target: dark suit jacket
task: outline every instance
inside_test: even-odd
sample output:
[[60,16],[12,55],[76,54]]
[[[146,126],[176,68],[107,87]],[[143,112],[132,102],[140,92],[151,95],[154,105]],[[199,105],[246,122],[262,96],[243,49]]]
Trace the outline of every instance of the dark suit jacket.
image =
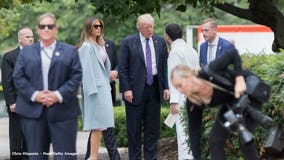
[[105,45],[106,51],[109,57],[111,65],[111,70],[118,70],[118,56],[117,58],[115,43],[112,41],[105,39]]
[[[80,110],[77,98],[77,93],[78,87],[81,82],[82,75],[81,66],[78,54],[77,49],[73,46],[63,43],[57,41],[56,46],[50,65],[48,79],[48,84],[49,90],[53,91],[58,90],[63,98],[63,103],[56,103],[52,106],[47,109],[47,114],[48,120],[53,121],[61,121],[69,119],[76,118],[79,113],[80,115]],[[14,80],[18,93],[18,97],[16,103],[17,107],[16,108],[16,112],[22,116],[32,118],[36,118],[40,117],[44,107],[42,104],[30,101],[34,92],[43,90],[43,82],[41,61],[41,57],[40,55],[41,51],[39,42],[29,46],[23,48],[17,60],[13,75]]]
[[[110,62],[111,66],[111,70],[118,70],[118,59],[116,51],[115,43],[112,41],[105,39],[104,38],[105,42],[105,45],[106,51],[108,55]],[[111,90],[113,102],[114,104],[116,97],[116,91],[115,86],[116,82],[114,81],[113,80],[110,84],[111,86]]]
[[[219,37],[218,46],[217,44],[216,58],[220,56],[223,53],[228,50],[230,50],[234,48],[235,48],[233,44],[227,40],[223,39],[224,38]],[[207,55],[208,43],[207,41],[205,42],[200,45],[200,60],[201,66],[203,66],[207,64]]]
[[[123,41],[121,45],[119,56],[119,61],[118,65],[120,85],[120,91],[123,92],[128,90],[132,90],[134,98],[132,103],[135,105],[139,104],[141,101],[145,86],[146,82],[146,77],[147,73],[146,69],[145,60],[143,52],[142,45],[140,40],[139,33],[126,37]],[[160,95],[160,100],[164,99],[163,98],[163,90],[168,89],[168,84],[166,72],[167,70],[167,59],[168,55],[167,48],[165,40],[162,37],[155,35],[152,37],[156,55],[156,62],[157,66],[159,87]]]
[[[16,103],[17,93],[16,89],[14,85],[13,78],[12,76],[16,61],[20,51],[20,47],[17,47],[17,48],[9,52],[5,53],[3,59],[1,67],[2,73],[2,82],[4,97],[7,106]],[[7,110],[10,111],[10,109]]]

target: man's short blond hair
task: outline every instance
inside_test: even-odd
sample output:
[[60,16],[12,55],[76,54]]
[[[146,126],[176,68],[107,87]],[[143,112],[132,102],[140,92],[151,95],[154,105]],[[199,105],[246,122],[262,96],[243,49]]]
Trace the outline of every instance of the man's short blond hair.
[[138,30],[139,30],[139,29],[141,26],[141,24],[146,23],[152,23],[154,27],[154,19],[151,15],[147,13],[147,14],[140,15],[137,19],[137,21],[136,26]]
[[217,24],[216,19],[212,18],[206,18],[208,19],[204,19],[202,22],[202,24],[210,23],[211,27],[213,28],[217,28]]
[[30,28],[27,26],[22,26],[18,31],[18,38],[23,35],[23,31],[27,29],[32,31],[31,28]]
[[177,65],[177,66],[173,68],[171,75],[171,80],[175,79],[173,78],[178,78],[185,79],[189,77],[191,75],[196,76],[198,71],[197,69],[193,69],[189,67],[188,66],[183,64],[181,64]]
[[48,17],[54,20],[54,24],[56,25],[56,18],[53,13],[48,13],[50,12],[46,13],[45,13],[39,16],[38,19],[37,24],[39,24],[42,19]]

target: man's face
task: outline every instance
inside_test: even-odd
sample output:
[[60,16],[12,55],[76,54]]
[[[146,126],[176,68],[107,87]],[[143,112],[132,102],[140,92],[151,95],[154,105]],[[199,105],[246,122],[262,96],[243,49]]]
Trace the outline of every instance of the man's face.
[[217,34],[216,28],[212,26],[210,22],[203,24],[201,28],[202,28],[202,30],[203,36],[205,40],[211,43],[213,42]]
[[20,31],[20,35],[18,39],[19,43],[22,47],[29,45],[32,45],[34,41],[34,37],[33,33],[30,29],[26,28],[25,28]]
[[140,31],[142,35],[146,38],[152,37],[154,30],[154,26],[153,24],[148,22],[144,22],[143,24],[142,22],[139,28],[139,33]]
[[37,32],[41,41],[46,42],[51,42],[55,40],[57,35],[57,31],[58,29],[56,25],[54,20],[52,18],[48,17],[45,17],[41,19],[39,23],[37,28]]

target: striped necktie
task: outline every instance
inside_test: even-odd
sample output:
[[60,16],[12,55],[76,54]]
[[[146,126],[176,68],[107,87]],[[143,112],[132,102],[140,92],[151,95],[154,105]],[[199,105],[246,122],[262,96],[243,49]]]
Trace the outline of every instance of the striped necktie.
[[146,81],[148,85],[151,85],[153,82],[152,67],[151,51],[149,44],[149,38],[146,38],[146,60],[147,76],[147,81]]

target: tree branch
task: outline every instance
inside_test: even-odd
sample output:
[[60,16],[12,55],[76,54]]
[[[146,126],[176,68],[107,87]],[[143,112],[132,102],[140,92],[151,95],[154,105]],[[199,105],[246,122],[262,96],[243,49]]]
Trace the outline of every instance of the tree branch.
[[250,20],[254,22],[255,22],[256,18],[249,10],[250,9],[246,9],[240,8],[228,3],[218,3],[213,6],[215,7],[226,12],[231,14],[237,17],[238,17]]

